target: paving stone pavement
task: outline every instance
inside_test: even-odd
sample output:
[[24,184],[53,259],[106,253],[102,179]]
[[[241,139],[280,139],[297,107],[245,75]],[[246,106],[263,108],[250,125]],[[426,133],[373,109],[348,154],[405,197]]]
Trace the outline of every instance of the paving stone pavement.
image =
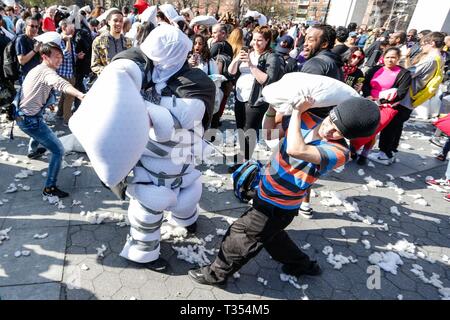
[[[428,280],[434,273],[440,276],[441,287],[450,288],[450,267],[444,256],[450,256],[450,204],[442,199],[443,193],[428,189],[424,181],[427,176],[442,177],[447,163],[436,161],[431,153],[439,150],[427,141],[433,126],[422,122],[410,121],[406,126],[397,162],[391,166],[360,167],[350,162],[342,173],[335,172],[319,181],[314,189],[318,197],[313,198],[314,218],[309,220],[298,216],[288,228],[288,233],[311,258],[318,260],[324,271],[320,277],[302,277],[291,283],[281,281],[281,266],[264,251],[239,271],[240,278],[230,278],[226,287],[212,287],[196,284],[188,278],[187,271],[194,266],[178,258],[172,246],[186,246],[210,235],[214,236],[205,248],[218,248],[222,236],[217,235],[217,229],[226,229],[229,225],[227,219],[239,217],[248,206],[236,200],[231,190],[232,184],[225,165],[214,166],[213,171],[225,179],[225,193],[215,193],[208,190],[208,182],[219,178],[205,176],[198,233],[179,242],[171,239],[162,242],[162,256],[171,263],[168,274],[159,274],[127,261],[118,256],[128,232],[127,226],[118,225],[118,221],[126,215],[127,201],[118,201],[112,193],[102,187],[85,154],[68,154],[65,159],[68,165],[83,156],[84,161],[81,167],[67,167],[60,172],[59,185],[72,194],[58,206],[43,201],[40,195],[48,160],[28,160],[25,155],[28,139],[16,128],[16,138],[11,141],[6,138],[8,129],[3,123],[0,145],[0,202],[0,231],[12,227],[7,238],[0,245],[0,299],[225,299],[230,300],[305,299],[398,299],[400,294],[403,299],[441,299],[442,295],[436,286],[426,283],[411,271],[414,264],[421,265]],[[379,287],[371,290],[367,284],[373,274],[368,257],[374,252],[386,252],[389,244],[394,245],[403,238],[415,245],[416,259],[403,258],[396,275],[381,269]],[[319,196],[322,191],[336,191],[343,198],[358,205],[362,217],[372,217],[374,222],[369,224],[354,219],[340,207],[328,207],[321,203],[325,198]],[[323,252],[325,246],[333,247],[333,253],[357,259],[355,263],[344,264],[341,269],[334,269]],[[90,224],[83,212],[96,212],[107,217],[101,224]],[[395,178],[392,182],[405,191],[400,198],[396,191],[385,186],[391,179],[385,174],[390,174]],[[383,182],[384,187],[369,188],[364,178],[369,176]],[[15,182],[15,175],[27,168],[33,171],[33,175]],[[16,193],[4,193],[11,182],[21,186]],[[224,123],[225,128],[232,126],[232,117],[228,114]],[[103,258],[97,258],[97,248],[106,247]],[[419,195],[427,202],[426,206],[414,202]],[[400,217],[390,211],[394,206],[398,209]],[[371,249],[366,249],[362,240],[368,240]],[[54,131],[69,131],[56,125]],[[81,170],[81,176],[72,175],[75,170]],[[29,256],[21,255],[26,249],[30,252]],[[30,186],[30,191],[24,191],[22,186]],[[42,235],[42,239],[36,239],[34,235]],[[21,257],[14,256],[19,250]],[[412,178],[404,180],[400,176]]]

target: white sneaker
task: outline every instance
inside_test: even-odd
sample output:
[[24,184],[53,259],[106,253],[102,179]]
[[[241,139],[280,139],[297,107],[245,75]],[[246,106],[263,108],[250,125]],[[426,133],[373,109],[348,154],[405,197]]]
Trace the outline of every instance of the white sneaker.
[[369,159],[375,162],[385,165],[390,165],[395,162],[395,158],[394,156],[390,158],[384,153],[384,152],[380,151],[376,153],[370,153],[368,156]]
[[300,207],[298,212],[299,212],[300,215],[307,219],[311,219],[313,216],[313,210],[312,208],[306,209],[308,210],[303,209]]

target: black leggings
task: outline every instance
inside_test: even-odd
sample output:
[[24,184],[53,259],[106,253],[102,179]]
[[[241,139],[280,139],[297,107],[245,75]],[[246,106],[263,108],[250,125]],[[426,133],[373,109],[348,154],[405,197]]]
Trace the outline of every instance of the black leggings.
[[[243,127],[246,136],[239,135],[240,152],[240,156],[244,155],[244,160],[249,160],[252,156],[257,143],[259,138],[259,130],[262,129],[262,122],[265,114],[268,108],[268,104],[264,104],[256,107],[252,107],[245,103],[245,116],[243,120],[245,121]],[[241,125],[242,121],[238,124]],[[236,114],[236,118],[238,117]]]
[[246,117],[245,110],[246,103],[244,102],[238,101],[240,100],[235,99],[235,104],[234,108],[235,116],[236,128],[239,129],[244,129]]
[[392,157],[394,152],[396,152],[399,145],[400,140],[403,129],[403,125],[410,117],[412,110],[400,105],[393,107],[398,110],[398,112],[389,124],[381,131],[379,141],[379,147],[380,151],[384,152],[388,157]]

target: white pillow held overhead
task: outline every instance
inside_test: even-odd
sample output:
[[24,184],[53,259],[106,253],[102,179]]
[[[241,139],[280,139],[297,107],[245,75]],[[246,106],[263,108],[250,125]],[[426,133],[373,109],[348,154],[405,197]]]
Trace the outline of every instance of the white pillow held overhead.
[[288,115],[292,113],[293,107],[309,96],[316,100],[312,108],[328,107],[336,105],[352,97],[360,97],[358,92],[343,82],[329,77],[299,72],[293,72],[285,75],[278,81],[271,84],[262,89],[262,93],[265,101],[271,105],[279,112]]

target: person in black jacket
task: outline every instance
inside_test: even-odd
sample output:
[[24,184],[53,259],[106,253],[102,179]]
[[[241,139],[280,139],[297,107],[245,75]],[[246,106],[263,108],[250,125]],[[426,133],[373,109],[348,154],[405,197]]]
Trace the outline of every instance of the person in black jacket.
[[14,83],[11,81],[5,79],[3,72],[3,54],[7,44],[11,41],[1,29],[3,22],[1,14],[0,17],[0,66],[2,66],[0,73],[0,111],[4,112],[3,108],[10,104],[15,95]]
[[[408,94],[412,79],[410,72],[406,69],[398,65],[401,55],[400,48],[393,47],[386,50],[383,56],[384,65],[375,66],[366,73],[362,91],[363,91],[363,96],[383,104],[389,104],[386,106],[380,106],[381,119],[380,124],[374,135],[364,141],[352,141],[352,152],[356,152],[364,144],[364,148],[359,157],[357,163],[361,165],[366,164],[369,153],[375,142],[376,134],[383,130],[392,120],[398,112],[399,107],[398,103]],[[380,134],[379,149],[388,156],[389,160],[381,163],[388,165],[394,162],[394,156],[389,148],[390,142],[388,142],[394,138],[387,135]],[[394,95],[388,100],[384,99],[380,99],[379,94],[384,91],[393,88],[397,88],[396,95]],[[369,158],[380,163],[371,155]]]
[[316,25],[308,29],[302,54],[307,60],[302,67],[301,72],[327,76],[338,80],[343,81],[343,74],[341,68],[343,64],[341,57],[330,50],[334,47],[336,37],[336,33],[332,27],[328,25]]
[[389,45],[388,40],[385,40],[381,41],[376,41],[364,51],[367,58],[366,61],[365,65],[363,69],[366,72],[371,68],[379,64],[379,61],[382,56],[384,51],[388,46]]
[[[309,28],[306,35],[302,54],[307,60],[301,67],[301,72],[325,76],[338,80],[343,81],[344,79],[342,68],[344,64],[341,58],[341,56],[331,51],[335,44],[336,38],[336,31],[329,25],[316,25]],[[300,207],[299,212],[302,216],[308,219],[312,217],[313,212],[310,206],[310,192],[308,189],[307,197],[306,195]],[[323,119],[327,117],[332,107],[326,108],[314,108],[309,111]]]
[[349,48],[345,43],[349,35],[349,32],[347,28],[341,26],[336,29],[336,41],[335,45],[331,51],[341,56],[345,53],[346,53]]
[[[91,71],[90,66],[91,62],[92,46],[93,40],[94,40],[90,31],[84,28],[80,28],[75,31],[74,39],[75,47],[75,52],[84,52],[85,56],[84,59],[77,59],[75,63],[75,88],[84,93],[86,93],[87,89],[84,84],[84,79],[90,75]],[[74,112],[76,111],[81,103],[81,101],[75,98],[74,107]]]

